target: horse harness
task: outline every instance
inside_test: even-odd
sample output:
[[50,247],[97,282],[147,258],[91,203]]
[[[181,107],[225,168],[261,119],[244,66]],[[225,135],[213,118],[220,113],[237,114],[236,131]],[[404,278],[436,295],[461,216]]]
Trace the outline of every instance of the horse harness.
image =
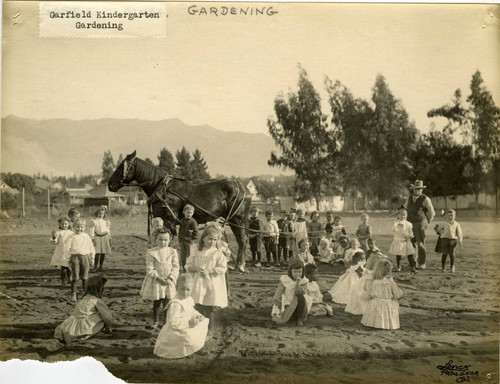
[[[243,189],[243,196],[240,198],[241,189],[237,181],[233,180],[237,188],[237,195],[233,202],[226,218],[221,218],[210,212],[194,202],[169,185],[172,180],[177,179],[170,175],[166,175],[160,182],[151,196],[147,199],[148,209],[148,216],[152,217],[152,205],[159,200],[178,224],[180,220],[169,205],[165,197],[169,193],[177,197],[191,205],[196,209],[203,212],[214,219],[223,221],[223,225],[227,224],[232,225],[229,221],[236,213],[240,208],[244,201],[246,194]],[[148,235],[149,233],[149,224],[148,226]]]

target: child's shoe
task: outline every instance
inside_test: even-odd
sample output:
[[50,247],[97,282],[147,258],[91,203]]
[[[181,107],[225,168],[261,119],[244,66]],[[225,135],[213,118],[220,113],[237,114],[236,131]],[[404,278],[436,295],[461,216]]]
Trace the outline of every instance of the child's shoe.
[[72,296],[71,301],[73,302],[77,302],[77,297],[76,293],[73,293]]
[[451,273],[455,273],[455,266],[452,266],[451,269]]
[[410,267],[410,269],[411,273],[417,274],[415,273],[417,273],[417,269],[416,271],[415,267],[411,266],[413,267]]
[[256,262],[254,266],[257,267],[261,267],[262,266],[260,262],[257,262],[257,264]]
[[399,265],[396,269],[397,272],[401,272],[401,268]]
[[442,268],[441,271],[443,273],[445,273],[445,268]]
[[420,267],[417,269],[425,270],[426,268],[426,264],[424,263],[418,266]]

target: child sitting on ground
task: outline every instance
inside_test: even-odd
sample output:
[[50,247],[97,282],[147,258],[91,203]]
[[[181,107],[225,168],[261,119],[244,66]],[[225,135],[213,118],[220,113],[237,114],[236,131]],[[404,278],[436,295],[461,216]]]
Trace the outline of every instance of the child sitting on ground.
[[54,337],[68,344],[77,339],[86,339],[102,331],[106,333],[111,333],[111,328],[113,321],[112,315],[108,308],[101,298],[107,278],[102,275],[96,275],[89,278],[87,284],[85,294],[77,304],[70,317],[57,327],[55,331]]
[[356,233],[357,238],[361,244],[361,248],[366,252],[367,248],[367,239],[371,237],[372,235],[372,230],[370,225],[369,224],[369,215],[365,213],[361,214],[361,219],[362,223],[358,226]]
[[364,313],[368,304],[369,300],[368,292],[366,291],[367,287],[367,284],[373,280],[373,270],[377,262],[381,260],[387,260],[387,257],[381,253],[375,253],[370,255],[366,262],[364,271],[362,276],[358,282],[353,288],[352,292],[349,298],[345,311],[352,314],[359,315]]
[[365,252],[367,261],[367,263],[370,257],[371,256],[378,253],[382,253],[382,251],[377,247],[375,239],[374,239],[370,237],[370,238],[367,239],[367,251]]
[[334,251],[335,255],[334,258],[334,262],[344,264],[344,261],[345,255],[350,245],[350,238],[346,235],[342,235],[338,238],[338,243],[337,241],[334,245]]
[[399,314],[399,303],[396,301],[403,295],[403,291],[397,286],[391,276],[392,264],[387,260],[382,260],[377,262],[373,274],[373,280],[367,284],[366,289],[369,295],[370,300],[365,310],[361,323],[365,326],[382,329],[400,329]]
[[360,280],[360,275],[362,272],[362,268],[365,263],[365,255],[362,251],[354,254],[352,258],[352,262],[350,266],[343,275],[341,275],[337,281],[329,291],[333,301],[342,304],[347,304],[350,296],[355,286]]
[[193,280],[191,276],[187,274],[181,274],[177,280],[176,290],[177,294],[174,299],[169,302],[167,309],[166,322],[157,338],[154,349],[154,353],[158,356],[166,358],[179,358],[188,356],[198,351],[204,346],[208,330],[209,320],[194,309],[195,304],[193,299],[190,295],[193,285]]
[[326,238],[322,238],[319,243],[318,257],[318,261],[324,263],[330,263],[335,259],[335,255],[333,250],[331,247],[331,242]]
[[357,252],[360,252],[364,253],[364,252],[359,242],[356,238],[351,238],[349,244],[349,248],[345,251],[344,258],[344,262],[346,266],[350,265],[352,260],[353,255]]
[[308,281],[305,277],[304,270],[304,266],[298,259],[290,262],[287,275],[281,275],[280,281],[273,297],[272,320],[279,325],[283,325],[290,321],[295,321],[298,326],[302,326],[304,321],[307,317],[310,308],[312,304],[312,298],[306,294],[306,286]]
[[316,265],[312,264],[305,265],[305,276],[309,281],[306,285],[306,294],[312,298],[312,305],[309,314],[313,316],[333,316],[333,310],[331,306],[323,301],[323,295],[317,282],[319,279],[318,269]]
[[304,265],[311,264],[315,264],[314,257],[310,254],[309,249],[309,241],[306,239],[301,239],[298,244],[299,248],[299,249],[296,255],[290,259],[289,264],[293,262],[294,261],[299,261],[303,263]]
[[332,229],[332,239],[337,242],[339,241],[339,237],[347,234],[346,230],[342,223],[342,219],[341,216],[336,215],[334,218]]

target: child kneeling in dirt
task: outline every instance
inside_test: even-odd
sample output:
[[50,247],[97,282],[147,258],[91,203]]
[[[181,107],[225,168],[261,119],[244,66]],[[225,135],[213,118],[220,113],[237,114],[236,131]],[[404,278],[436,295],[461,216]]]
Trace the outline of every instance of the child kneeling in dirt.
[[323,295],[317,282],[319,278],[318,273],[318,269],[316,265],[312,264],[305,265],[305,276],[309,281],[306,285],[306,294],[312,298],[312,305],[309,314],[313,316],[333,316],[333,310],[331,306],[323,301]]
[[101,298],[107,278],[102,275],[97,275],[89,278],[87,282],[85,294],[77,304],[70,317],[57,327],[55,331],[54,337],[67,344],[77,339],[86,339],[102,331],[106,333],[111,333],[111,328],[113,321],[113,316],[106,305]]
[[200,350],[204,345],[208,330],[209,320],[194,309],[195,304],[193,299],[190,295],[193,287],[193,280],[191,276],[187,274],[182,274],[177,280],[177,294],[175,298],[168,303],[166,321],[157,339],[154,349],[154,353],[160,357],[169,358],[179,358],[188,356]]
[[309,281],[305,277],[304,266],[302,262],[298,260],[293,260],[288,267],[288,274],[280,276],[280,281],[273,298],[272,319],[276,324],[281,325],[285,324],[291,320],[296,322],[297,326],[302,326],[305,319],[306,319],[312,304],[312,298],[306,294],[306,286]]

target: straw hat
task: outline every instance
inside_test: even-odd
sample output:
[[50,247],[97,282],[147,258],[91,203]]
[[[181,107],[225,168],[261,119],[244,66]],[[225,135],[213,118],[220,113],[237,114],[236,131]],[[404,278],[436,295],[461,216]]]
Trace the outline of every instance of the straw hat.
[[410,187],[414,189],[422,189],[426,188],[426,187],[423,182],[422,180],[417,180],[416,179],[415,184],[410,184]]

